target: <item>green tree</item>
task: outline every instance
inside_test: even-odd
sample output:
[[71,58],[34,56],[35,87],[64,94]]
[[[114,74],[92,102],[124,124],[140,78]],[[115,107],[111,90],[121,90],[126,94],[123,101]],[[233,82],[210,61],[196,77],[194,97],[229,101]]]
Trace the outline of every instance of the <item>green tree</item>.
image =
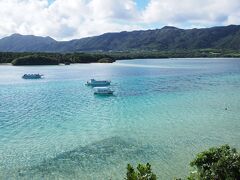
[[155,174],[153,173],[151,169],[151,166],[148,162],[146,165],[140,164],[137,166],[137,171],[135,171],[133,167],[129,164],[127,166],[127,175],[126,173],[127,177],[126,180],[155,180],[157,179]]
[[195,180],[195,179],[206,180],[236,180],[240,179],[240,155],[235,148],[230,148],[230,146],[228,145],[223,145],[223,146],[216,148],[211,148],[208,150],[198,154],[196,158],[189,164],[196,169],[189,177],[188,179]]

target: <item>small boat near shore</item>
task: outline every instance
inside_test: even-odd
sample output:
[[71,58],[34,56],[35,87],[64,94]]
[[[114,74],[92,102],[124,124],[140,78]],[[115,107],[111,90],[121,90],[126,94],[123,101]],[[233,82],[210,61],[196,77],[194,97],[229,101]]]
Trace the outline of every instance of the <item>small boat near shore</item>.
[[86,85],[94,87],[97,87],[102,86],[100,87],[105,86],[109,86],[111,83],[111,81],[103,80],[98,80],[92,79],[89,81],[87,81]]
[[113,95],[114,91],[112,90],[108,87],[94,87],[94,94],[103,95]]
[[25,74],[21,77],[24,79],[41,79],[43,75],[41,74]]

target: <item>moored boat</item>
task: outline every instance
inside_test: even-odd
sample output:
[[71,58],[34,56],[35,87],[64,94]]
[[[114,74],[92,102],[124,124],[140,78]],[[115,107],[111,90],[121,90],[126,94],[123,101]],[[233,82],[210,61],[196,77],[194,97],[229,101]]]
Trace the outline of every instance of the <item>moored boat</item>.
[[113,92],[115,92],[108,87],[95,87],[94,90],[94,94],[105,95],[113,95]]
[[21,77],[24,79],[41,79],[43,75],[39,74],[25,74]]
[[103,80],[98,81],[100,80],[98,80],[92,79],[89,81],[87,81],[86,85],[95,87],[104,86],[109,86],[111,83],[111,81]]

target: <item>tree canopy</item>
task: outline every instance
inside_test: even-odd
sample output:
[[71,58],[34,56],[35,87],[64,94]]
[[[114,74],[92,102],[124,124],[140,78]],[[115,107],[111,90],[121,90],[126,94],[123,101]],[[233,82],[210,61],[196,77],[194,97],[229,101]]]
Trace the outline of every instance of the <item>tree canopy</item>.
[[211,148],[209,150],[199,153],[196,157],[190,164],[190,165],[196,169],[196,171],[190,175],[189,179],[200,179],[207,180],[211,179],[216,180],[235,180],[240,179],[240,155],[235,148],[232,148],[228,145],[222,145],[224,146]]

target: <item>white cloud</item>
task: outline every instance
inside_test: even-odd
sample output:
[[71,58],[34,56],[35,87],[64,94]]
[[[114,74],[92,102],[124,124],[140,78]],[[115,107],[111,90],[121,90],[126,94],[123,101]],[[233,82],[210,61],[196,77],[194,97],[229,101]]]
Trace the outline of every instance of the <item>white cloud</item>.
[[240,0],[155,0],[151,0],[145,9],[141,10],[138,8],[135,0],[56,0],[49,5],[48,0],[0,0],[0,5],[1,9],[0,14],[0,37],[12,34],[12,33],[31,34],[43,36],[50,36],[59,40],[64,40],[102,34],[106,32],[113,32],[126,30],[143,29],[149,27],[153,27],[157,24],[161,26],[166,25],[175,25],[181,27],[203,27],[217,25],[240,24]]
[[50,36],[60,40],[83,37],[102,34],[102,33],[109,32],[127,30],[139,29],[140,27],[134,24],[127,23],[134,19],[137,13],[136,4],[133,0],[91,0],[56,0],[50,5],[47,0],[0,0],[0,5],[1,9],[0,14],[1,18],[0,25],[0,36],[5,36],[13,33],[30,34],[45,36]]
[[176,25],[184,27],[189,26],[205,27],[209,26],[222,25],[227,25],[232,23],[239,24],[240,22],[239,10],[240,10],[240,0],[180,0],[182,1],[176,0],[151,0],[143,13],[143,21],[147,23],[155,23],[157,22],[162,24],[171,25]]

